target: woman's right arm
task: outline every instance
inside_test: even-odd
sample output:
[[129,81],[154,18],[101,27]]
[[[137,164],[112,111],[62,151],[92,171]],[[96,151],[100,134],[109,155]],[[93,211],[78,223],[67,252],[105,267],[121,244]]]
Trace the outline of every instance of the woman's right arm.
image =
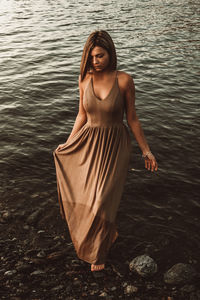
[[78,132],[81,128],[87,121],[87,117],[86,112],[83,106],[83,96],[84,92],[82,84],[79,75],[79,90],[80,98],[79,105],[79,109],[74,125],[70,135],[69,136],[66,142]]
[[86,112],[83,105],[83,96],[84,92],[82,84],[79,75],[79,90],[80,98],[79,105],[79,109],[74,125],[72,130],[67,140],[64,144],[59,145],[56,150],[58,150],[65,146],[68,141],[78,132],[87,121],[87,117]]

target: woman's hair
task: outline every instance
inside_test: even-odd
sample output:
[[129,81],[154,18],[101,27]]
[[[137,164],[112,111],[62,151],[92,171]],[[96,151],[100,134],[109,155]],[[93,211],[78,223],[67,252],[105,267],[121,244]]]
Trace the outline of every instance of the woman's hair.
[[110,60],[109,65],[109,69],[112,70],[116,70],[117,64],[117,60],[115,47],[113,41],[111,37],[106,31],[102,30],[98,31],[95,31],[89,35],[84,47],[81,61],[80,68],[81,81],[83,80],[86,75],[86,73],[92,69],[92,66],[90,56],[92,50],[97,46],[104,48],[108,52]]

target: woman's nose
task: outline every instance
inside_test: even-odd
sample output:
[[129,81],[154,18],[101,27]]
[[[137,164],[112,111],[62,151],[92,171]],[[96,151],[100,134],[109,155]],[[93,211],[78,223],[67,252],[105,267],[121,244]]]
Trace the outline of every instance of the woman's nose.
[[98,58],[94,57],[93,59],[93,63],[96,64],[98,64]]

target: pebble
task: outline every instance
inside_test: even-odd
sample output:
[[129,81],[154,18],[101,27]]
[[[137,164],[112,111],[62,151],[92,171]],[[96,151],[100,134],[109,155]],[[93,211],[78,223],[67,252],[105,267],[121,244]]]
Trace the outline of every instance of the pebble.
[[74,279],[73,285],[76,286],[80,286],[81,285],[81,281],[80,281],[76,279],[75,281]]
[[51,289],[51,291],[58,291],[64,288],[64,286],[62,285],[58,285],[60,286],[57,286]]
[[15,212],[15,217],[22,218],[24,218],[26,216],[27,212],[24,210],[20,211]]
[[24,263],[20,264],[17,266],[16,267],[17,271],[22,272],[24,272],[29,270],[33,267],[29,264],[22,264]]
[[42,234],[45,233],[45,230],[41,230],[37,231],[38,234]]
[[46,257],[46,254],[43,250],[41,251],[37,254],[37,257],[42,258]]
[[103,292],[98,296],[101,297],[107,297],[109,295],[105,292]]
[[41,209],[38,209],[35,211],[30,215],[29,216],[27,219],[27,223],[30,225],[35,224],[39,218],[40,215],[43,211],[43,209],[39,208]]
[[145,277],[151,276],[157,272],[157,265],[155,261],[150,257],[147,255],[140,255],[142,256],[138,256],[131,261],[129,265],[129,269],[132,271],[134,271],[140,275],[140,276]]
[[180,289],[181,292],[186,293],[190,293],[194,291],[195,291],[195,286],[193,285],[187,285],[189,284],[185,285]]
[[92,287],[98,287],[99,285],[97,283],[93,282],[90,284]]
[[28,225],[24,225],[23,228],[25,230],[29,230],[30,228],[30,226]]
[[3,220],[9,220],[11,217],[12,216],[10,212],[8,211],[4,211],[6,212],[3,212],[2,216]]
[[138,288],[132,285],[127,285],[125,288],[124,293],[128,295],[130,295],[138,292]]
[[60,236],[56,236],[52,239],[56,241],[58,240],[58,241],[62,238]]
[[12,276],[18,272],[15,270],[9,270],[5,272],[4,275],[7,276]]
[[90,295],[92,296],[96,294],[96,291],[92,290],[91,292],[90,290]]
[[100,271],[94,271],[93,273],[92,271],[94,278],[98,279],[99,278],[103,278],[104,277],[104,273]]
[[45,271],[41,270],[37,270],[33,272],[29,275],[34,276],[41,275],[45,274]]
[[196,271],[195,270],[191,265],[182,263],[178,263],[171,267],[164,275],[164,279],[165,283],[170,284],[175,284],[173,285],[181,284],[185,284],[190,282],[194,279],[196,275]]

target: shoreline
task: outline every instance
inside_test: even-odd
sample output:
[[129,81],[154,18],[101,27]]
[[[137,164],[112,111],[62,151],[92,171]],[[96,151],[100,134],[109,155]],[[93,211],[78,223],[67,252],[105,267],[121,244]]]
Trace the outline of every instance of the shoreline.
[[[145,230],[141,231],[140,222],[137,223],[138,229],[133,226],[134,219],[125,207],[127,203],[124,199],[119,211],[117,220],[119,236],[110,250],[105,271],[101,272],[90,272],[90,265],[78,259],[68,233],[66,222],[61,219],[58,202],[56,198],[45,200],[35,197],[28,202],[24,200],[15,205],[12,200],[1,203],[1,215],[0,222],[2,235],[0,240],[2,261],[1,266],[1,273],[2,288],[0,293],[1,299],[11,299],[15,300],[32,299],[95,299],[99,297],[109,299],[122,299],[153,300],[200,299],[200,291],[197,284],[199,277],[180,285],[166,284],[163,279],[164,273],[176,263],[187,263],[193,265],[198,272],[198,262],[191,258],[198,254],[198,249],[191,250],[186,244],[181,254],[179,250],[180,237],[167,236],[163,233],[161,237],[153,238]],[[158,271],[150,277],[144,278],[129,270],[129,264],[132,259],[142,254],[146,254],[153,258],[158,266]],[[124,193],[123,198],[128,197],[128,193]],[[137,234],[133,234],[133,227]]]

